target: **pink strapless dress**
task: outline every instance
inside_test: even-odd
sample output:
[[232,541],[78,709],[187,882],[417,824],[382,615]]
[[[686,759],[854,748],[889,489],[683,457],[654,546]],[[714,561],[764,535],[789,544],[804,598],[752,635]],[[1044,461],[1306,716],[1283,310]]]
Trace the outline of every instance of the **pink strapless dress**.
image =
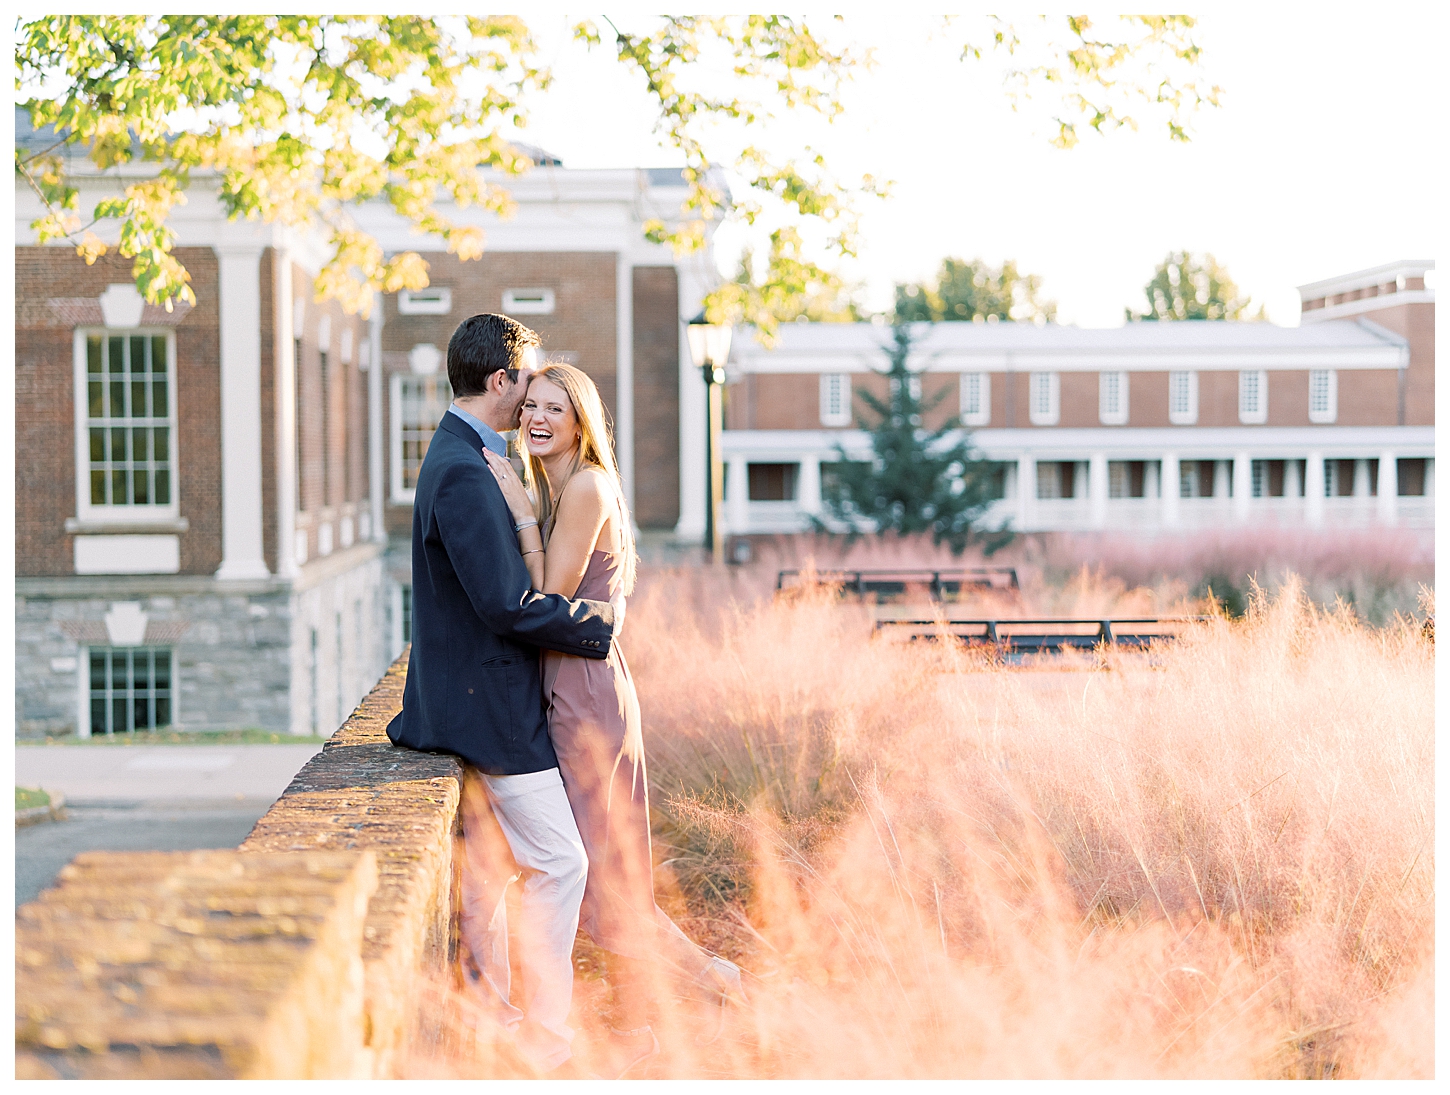
[[[543,686],[548,708],[549,730],[572,811],[588,855],[589,867],[579,924],[597,946],[630,959],[665,958],[693,972],[708,958],[655,903],[645,757],[637,695],[619,642],[614,641],[606,660],[589,659],[552,651],[544,651]],[[621,577],[618,552],[593,551],[575,598],[608,601],[618,592]]]

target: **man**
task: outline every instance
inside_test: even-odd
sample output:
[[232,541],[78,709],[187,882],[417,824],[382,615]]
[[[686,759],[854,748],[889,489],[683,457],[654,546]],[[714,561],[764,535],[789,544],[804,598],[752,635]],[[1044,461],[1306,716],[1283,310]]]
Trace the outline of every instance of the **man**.
[[[466,762],[463,812],[465,844],[460,931],[482,975],[473,985],[526,1058],[543,1073],[558,1067],[571,1057],[572,951],[588,864],[550,743],[539,672],[539,646],[601,660],[609,654],[615,617],[612,605],[534,592],[516,538],[518,530],[481,450],[507,454],[501,432],[516,428],[540,342],[536,333],[503,315],[482,314],[460,323],[449,343],[446,366],[455,397],[431,441],[417,480],[412,529],[413,614],[412,647],[401,711],[387,728],[395,745],[456,754]],[[521,1009],[510,1004],[506,909],[503,898],[513,867],[501,872],[490,848],[500,830],[524,883],[519,941],[524,993]]]

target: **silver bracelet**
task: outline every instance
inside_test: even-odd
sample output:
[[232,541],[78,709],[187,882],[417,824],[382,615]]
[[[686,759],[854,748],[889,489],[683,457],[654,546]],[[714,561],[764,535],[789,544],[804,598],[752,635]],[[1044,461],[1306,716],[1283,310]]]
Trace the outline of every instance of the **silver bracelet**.
[[539,524],[536,518],[529,518],[515,525],[515,529],[516,533],[520,532],[529,527],[535,527]]

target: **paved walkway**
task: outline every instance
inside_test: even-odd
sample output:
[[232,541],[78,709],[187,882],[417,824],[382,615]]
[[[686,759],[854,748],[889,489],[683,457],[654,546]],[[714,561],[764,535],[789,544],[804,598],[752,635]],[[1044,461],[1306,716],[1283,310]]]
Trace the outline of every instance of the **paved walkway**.
[[16,746],[16,785],[61,792],[69,804],[101,803],[257,799],[276,800],[299,769],[322,748],[320,744],[248,744],[242,745]]
[[16,746],[16,785],[61,792],[67,803],[67,818],[15,830],[16,905],[35,899],[76,854],[92,850],[171,851],[236,847],[247,837],[256,821],[268,810],[304,763],[321,749],[319,744],[248,744],[242,745]]

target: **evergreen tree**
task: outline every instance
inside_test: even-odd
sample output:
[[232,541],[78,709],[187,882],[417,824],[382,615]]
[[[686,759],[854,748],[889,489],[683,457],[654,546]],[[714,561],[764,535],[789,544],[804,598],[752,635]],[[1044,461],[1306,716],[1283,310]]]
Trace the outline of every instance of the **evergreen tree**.
[[923,407],[918,377],[906,367],[914,337],[910,324],[893,325],[888,368],[889,394],[885,402],[864,391],[858,396],[877,420],[870,428],[873,456],[870,462],[851,461],[838,445],[838,461],[823,486],[823,498],[829,515],[850,526],[855,537],[864,521],[874,522],[878,535],[891,531],[901,536],[930,531],[936,544],[946,543],[955,555],[962,552],[975,536],[990,554],[1010,541],[1012,534],[1004,528],[986,531],[973,528],[996,496],[997,469],[974,451],[968,433],[950,437],[960,426],[955,418],[935,432],[922,428],[923,416],[940,398]]

